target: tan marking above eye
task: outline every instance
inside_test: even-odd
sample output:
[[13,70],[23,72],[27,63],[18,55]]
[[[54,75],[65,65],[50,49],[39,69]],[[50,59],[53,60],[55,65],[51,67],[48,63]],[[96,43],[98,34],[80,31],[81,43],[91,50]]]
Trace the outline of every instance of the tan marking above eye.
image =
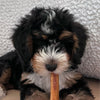
[[47,36],[45,35],[39,35],[39,33],[34,33],[35,36],[39,38],[43,37],[41,38],[46,39],[47,39]]
[[68,31],[63,31],[63,32],[59,37],[60,41],[61,40],[65,37],[69,37],[72,36],[72,33]]
[[44,39],[47,39],[47,36],[46,35],[42,35],[43,40]]

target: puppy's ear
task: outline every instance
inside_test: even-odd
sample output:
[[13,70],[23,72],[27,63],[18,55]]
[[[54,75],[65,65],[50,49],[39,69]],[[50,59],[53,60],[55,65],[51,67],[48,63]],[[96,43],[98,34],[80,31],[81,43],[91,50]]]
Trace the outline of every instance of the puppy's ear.
[[33,46],[33,42],[31,34],[29,33],[32,33],[28,31],[32,29],[28,29],[31,27],[26,25],[28,23],[25,23],[26,19],[25,22],[23,19],[23,22],[18,26],[17,27],[14,31],[14,33],[12,37],[12,41],[15,48],[20,58],[22,64],[27,65],[27,64],[31,57],[32,53]]
[[73,23],[72,24],[71,30],[74,34],[75,32],[74,38],[76,45],[73,50],[72,56],[72,60],[73,64],[78,65],[76,64],[81,64],[81,58],[83,55],[85,49],[86,43],[88,37],[87,34],[87,30],[80,24],[76,22],[75,22]]
[[43,16],[42,11],[45,9],[43,8],[44,9],[40,8],[35,8],[29,13],[31,14],[27,15],[23,18],[21,20],[19,26],[18,24],[16,29],[14,29],[14,33],[12,37],[12,41],[15,48],[20,58],[22,63],[26,65],[28,61],[29,61],[31,57],[33,52],[32,53],[33,47],[33,36],[32,34],[34,30],[40,28],[38,27],[42,21],[42,18],[44,21],[44,14]]

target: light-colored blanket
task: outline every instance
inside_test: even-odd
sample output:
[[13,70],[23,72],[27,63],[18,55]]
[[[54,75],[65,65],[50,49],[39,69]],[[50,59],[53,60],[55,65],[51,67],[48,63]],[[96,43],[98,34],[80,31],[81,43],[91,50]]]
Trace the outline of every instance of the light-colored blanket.
[[12,34],[12,28],[14,28],[14,25],[17,24],[20,19],[20,17],[22,17],[29,12],[32,8],[36,6],[41,7],[39,6],[49,7],[47,6],[54,7],[63,7],[70,10],[70,12],[74,14],[76,18],[76,21],[80,22],[88,28],[89,32],[90,40],[89,38],[88,43],[86,49],[85,54],[82,60],[82,63],[79,68],[80,69],[78,70],[86,76],[90,77],[99,78],[100,80],[100,0],[0,0],[0,56],[4,54],[13,49],[14,49],[10,39],[9,39]]

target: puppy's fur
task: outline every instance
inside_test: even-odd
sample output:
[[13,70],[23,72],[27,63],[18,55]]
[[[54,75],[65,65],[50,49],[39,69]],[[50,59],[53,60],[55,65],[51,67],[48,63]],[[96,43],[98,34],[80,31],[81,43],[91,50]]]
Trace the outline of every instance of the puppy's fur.
[[35,100],[34,96],[35,92],[42,94],[46,96],[47,97],[44,97],[49,99],[50,89],[50,73],[52,72],[58,74],[59,74],[59,85],[60,99],[63,100],[93,100],[94,98],[91,92],[80,73],[76,71],[77,65],[82,63],[81,62],[81,58],[83,55],[85,48],[86,42],[88,37],[87,34],[87,30],[80,24],[74,21],[74,19],[73,15],[68,12],[68,10],[61,9],[55,8],[34,8],[29,15],[27,15],[23,18],[22,19],[20,23],[14,31],[14,33],[12,37],[12,41],[16,50],[8,53],[0,58],[0,83],[4,85],[7,89],[13,88],[22,90],[21,91],[21,100],[27,100],[32,97]]

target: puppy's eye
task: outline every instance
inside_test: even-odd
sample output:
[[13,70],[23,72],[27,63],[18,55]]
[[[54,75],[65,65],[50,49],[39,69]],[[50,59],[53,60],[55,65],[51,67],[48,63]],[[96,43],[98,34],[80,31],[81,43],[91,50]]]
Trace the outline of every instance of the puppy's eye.
[[66,43],[73,44],[74,42],[73,38],[71,37],[64,37],[61,41],[62,43]]

